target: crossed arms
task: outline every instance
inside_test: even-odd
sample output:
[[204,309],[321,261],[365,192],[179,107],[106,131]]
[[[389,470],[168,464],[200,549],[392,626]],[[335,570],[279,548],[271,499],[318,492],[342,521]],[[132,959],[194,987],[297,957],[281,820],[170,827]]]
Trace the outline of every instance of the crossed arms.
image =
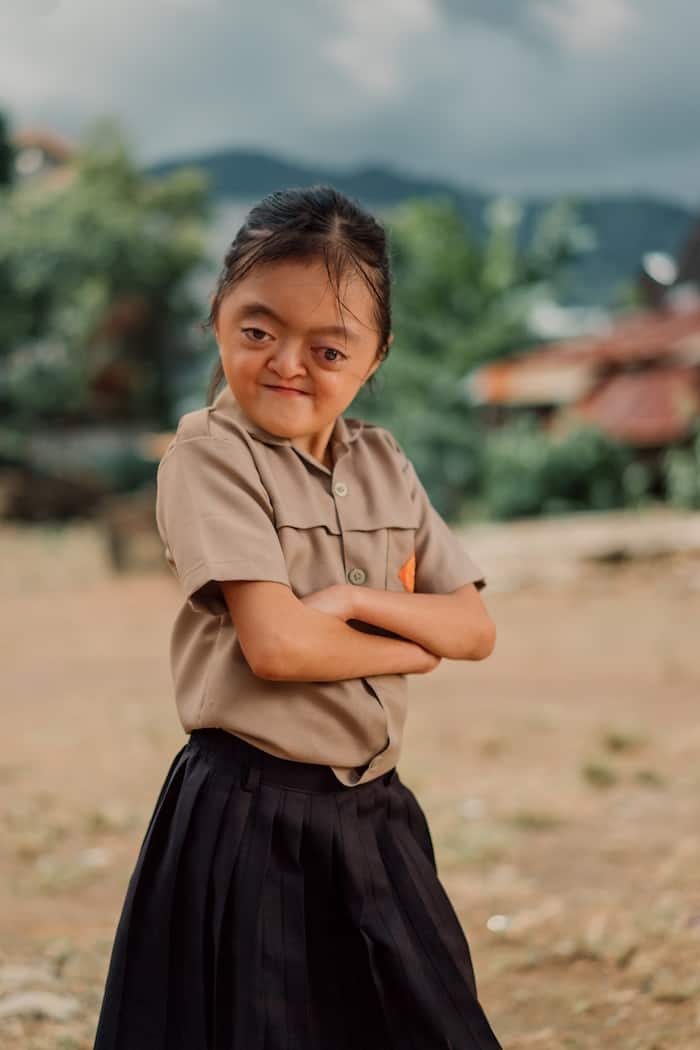
[[[441,658],[480,660],[490,655],[495,645],[496,629],[473,582],[447,594],[401,593],[346,584],[333,585],[299,599],[286,584],[268,581],[225,581],[220,584],[246,660],[257,676],[273,680],[329,681],[356,677],[396,673],[427,673],[439,665]],[[348,621],[356,621],[360,628],[349,625]]]

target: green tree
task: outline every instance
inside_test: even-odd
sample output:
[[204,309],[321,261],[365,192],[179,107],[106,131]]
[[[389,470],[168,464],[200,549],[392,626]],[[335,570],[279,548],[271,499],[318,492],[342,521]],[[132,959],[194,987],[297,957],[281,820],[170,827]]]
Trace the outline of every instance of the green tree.
[[464,511],[465,500],[481,491],[484,476],[483,433],[463,379],[469,370],[485,361],[501,358],[533,341],[527,318],[534,301],[555,295],[569,262],[586,246],[586,231],[578,223],[572,202],[560,200],[541,215],[525,251],[517,247],[522,213],[515,201],[496,198],[486,210],[486,238],[480,241],[470,231],[452,198],[447,197],[406,201],[385,216],[390,235],[394,276],[393,305],[394,344],[378,373],[374,392],[363,388],[355,403],[359,414],[390,428],[414,461],[438,510],[452,519]]
[[191,274],[204,258],[204,223],[209,209],[206,179],[197,170],[185,170],[161,179],[149,179],[138,171],[125,138],[113,123],[103,120],[94,126],[76,156],[71,177],[58,182],[33,180],[8,190],[0,218],[0,397],[5,416],[22,428],[38,417],[54,421],[127,416],[169,426],[172,380],[190,351],[188,326],[199,311],[187,286]]
[[11,183],[13,175],[13,165],[14,151],[12,147],[8,122],[4,114],[0,110],[0,187],[8,186]]
[[633,450],[594,427],[581,425],[562,435],[552,436],[542,430],[535,417],[524,415],[491,434],[484,451],[483,500],[490,518],[503,519],[644,505],[648,497],[652,478],[648,468],[636,459]]

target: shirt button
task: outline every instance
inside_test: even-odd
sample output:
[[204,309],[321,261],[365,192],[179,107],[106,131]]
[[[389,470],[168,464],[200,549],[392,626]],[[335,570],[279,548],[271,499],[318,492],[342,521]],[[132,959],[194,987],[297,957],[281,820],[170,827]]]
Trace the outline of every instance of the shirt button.
[[335,494],[339,496],[343,496],[347,494],[348,490],[347,485],[342,482],[338,482],[334,484],[333,490]]
[[355,567],[348,571],[348,580],[354,584],[361,584],[365,582],[366,578],[366,574],[364,570],[358,567]]

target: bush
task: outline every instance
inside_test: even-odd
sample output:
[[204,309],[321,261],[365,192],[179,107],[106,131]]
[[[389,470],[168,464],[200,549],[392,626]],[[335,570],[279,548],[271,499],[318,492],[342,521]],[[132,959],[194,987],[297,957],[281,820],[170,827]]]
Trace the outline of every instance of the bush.
[[662,459],[662,469],[668,502],[673,506],[684,509],[700,509],[700,422],[696,426],[689,448],[673,448],[666,451]]
[[635,460],[633,450],[617,442],[592,426],[581,426],[560,438],[553,438],[542,430],[534,416],[524,416],[488,434],[483,451],[483,499],[490,517],[502,519],[590,510],[603,510],[640,504],[646,498],[650,485],[649,473],[643,464]]

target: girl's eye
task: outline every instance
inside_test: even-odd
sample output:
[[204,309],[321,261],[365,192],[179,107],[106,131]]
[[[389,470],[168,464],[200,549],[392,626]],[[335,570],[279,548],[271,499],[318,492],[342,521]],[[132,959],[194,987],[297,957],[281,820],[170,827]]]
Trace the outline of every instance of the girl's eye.
[[[322,355],[321,360],[323,364],[338,364],[347,359],[347,355],[335,348],[329,347],[314,348],[315,353],[317,348]],[[263,330],[255,327],[247,327],[240,330],[254,342],[259,344],[264,340],[257,338],[258,335],[263,337],[268,334]],[[329,357],[328,354],[333,355]]]
[[[248,327],[241,330],[244,334],[251,333],[257,333],[263,335],[267,335],[263,330],[253,327]],[[253,339],[254,342],[259,342],[262,340],[257,339]]]
[[[347,359],[347,356],[337,349],[329,347],[323,347],[325,348],[320,348],[323,355],[322,359],[323,363],[334,364],[339,363],[343,360]],[[330,353],[337,356],[327,357],[325,355]]]

